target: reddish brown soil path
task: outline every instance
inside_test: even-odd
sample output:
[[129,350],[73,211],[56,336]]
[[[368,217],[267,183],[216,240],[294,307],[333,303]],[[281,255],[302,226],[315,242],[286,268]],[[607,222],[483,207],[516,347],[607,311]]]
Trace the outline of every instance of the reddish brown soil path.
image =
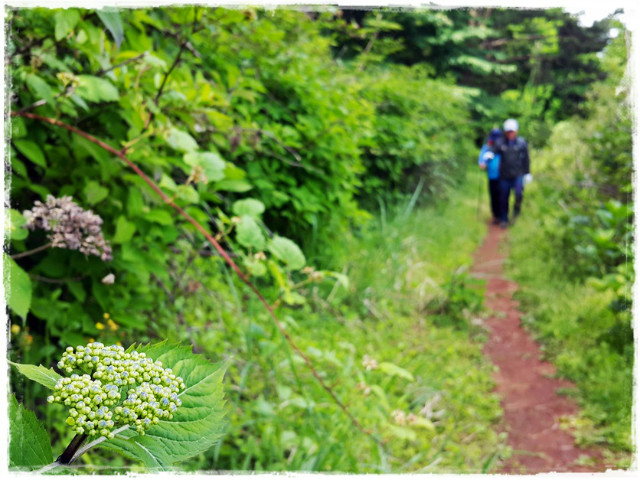
[[552,377],[556,371],[552,364],[542,361],[539,346],[521,326],[519,303],[511,298],[518,284],[505,278],[503,273],[506,231],[491,225],[484,242],[477,251],[474,258],[473,276],[486,279],[485,306],[496,313],[486,320],[485,324],[489,331],[489,338],[483,351],[499,369],[494,375],[504,414],[504,429],[508,434],[508,443],[514,453],[501,468],[500,473],[583,472],[603,471],[606,467],[600,461],[597,466],[584,466],[574,463],[582,456],[601,458],[596,450],[581,449],[575,446],[571,434],[559,428],[559,417],[575,414],[578,408],[574,401],[556,393],[558,389],[572,387],[572,383]]

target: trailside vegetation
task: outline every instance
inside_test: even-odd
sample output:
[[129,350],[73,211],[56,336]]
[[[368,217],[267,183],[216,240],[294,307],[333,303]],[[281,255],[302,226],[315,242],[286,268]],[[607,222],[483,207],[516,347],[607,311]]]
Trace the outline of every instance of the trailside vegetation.
[[[226,470],[372,472],[490,472],[509,456],[504,434],[496,433],[501,412],[491,379],[492,367],[482,355],[482,287],[464,273],[486,228],[478,219],[475,165],[478,140],[506,115],[522,118],[523,135],[556,155],[549,131],[558,136],[569,104],[580,116],[567,120],[593,155],[582,175],[599,170],[600,203],[583,194],[582,198],[604,226],[575,222],[579,246],[595,257],[601,273],[623,276],[620,244],[629,233],[628,187],[628,127],[608,115],[605,128],[591,127],[602,111],[614,112],[619,98],[612,94],[623,57],[595,55],[607,42],[604,25],[580,28],[575,19],[556,9],[517,14],[506,10],[405,11],[375,10],[357,13],[331,8],[314,10],[188,7],[147,9],[7,9],[7,75],[11,116],[8,124],[4,272],[10,323],[11,467],[24,470],[55,469],[55,473],[179,470]],[[618,309],[609,306],[628,356],[628,298],[618,297]],[[575,79],[561,68],[567,54],[584,74]],[[496,43],[495,58],[482,58],[477,42]],[[155,393],[154,385],[171,389],[172,375],[183,377],[177,391]],[[584,38],[570,54],[558,44]],[[597,276],[585,260],[577,277]],[[610,243],[588,243],[603,228]],[[614,448],[628,448],[615,434],[606,438]],[[99,407],[108,396],[117,413]],[[82,367],[77,352],[93,351]],[[138,363],[141,353],[160,364]],[[620,36],[608,51],[622,51]],[[550,235],[551,241],[566,244],[567,238]],[[77,372],[66,372],[69,355]],[[78,375],[58,384],[60,374]],[[31,438],[37,449],[22,451]],[[527,79],[514,74],[526,66]],[[550,67],[560,76],[541,75]],[[602,420],[615,429],[617,419]]]
[[615,450],[632,451],[631,416],[633,381],[634,336],[631,311],[634,278],[632,241],[634,210],[631,202],[632,184],[630,79],[626,70],[629,34],[621,34],[606,49],[602,62],[610,73],[608,79],[593,85],[584,108],[586,116],[573,118],[556,124],[547,148],[534,153],[540,165],[539,181],[527,188],[527,209],[531,208],[533,214],[524,216],[512,239],[512,270],[523,289],[518,294],[528,312],[526,321],[545,345],[547,354],[559,368],[560,373],[575,381],[578,389],[569,393],[579,399],[583,409],[580,417],[567,419],[567,423],[578,428],[578,438],[582,443],[611,445]]

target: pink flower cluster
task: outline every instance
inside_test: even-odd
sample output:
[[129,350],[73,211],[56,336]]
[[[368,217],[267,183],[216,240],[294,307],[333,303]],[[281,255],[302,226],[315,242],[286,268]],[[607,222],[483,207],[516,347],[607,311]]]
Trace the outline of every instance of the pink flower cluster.
[[104,262],[112,259],[111,247],[102,234],[103,219],[89,210],[84,210],[74,202],[70,196],[59,198],[48,195],[45,203],[36,201],[32,210],[27,210],[22,213],[26,219],[26,227],[31,230],[40,229],[50,232],[48,237],[53,247],[77,250],[87,255],[95,255],[100,257]]

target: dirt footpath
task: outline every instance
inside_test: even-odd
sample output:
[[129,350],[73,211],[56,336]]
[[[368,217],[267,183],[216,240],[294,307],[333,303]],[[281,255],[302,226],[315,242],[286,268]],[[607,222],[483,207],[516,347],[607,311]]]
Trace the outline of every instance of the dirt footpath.
[[486,280],[485,306],[496,313],[484,322],[489,331],[489,339],[483,351],[500,370],[493,374],[497,385],[495,392],[500,395],[504,416],[503,431],[508,432],[508,444],[513,448],[513,455],[500,467],[499,473],[584,472],[603,471],[606,467],[599,461],[597,466],[575,465],[580,456],[600,457],[598,450],[577,448],[570,433],[559,428],[559,417],[576,413],[578,409],[574,400],[556,394],[558,389],[572,387],[570,382],[554,378],[555,369],[552,364],[542,361],[539,346],[521,326],[519,304],[511,298],[517,288],[517,284],[505,278],[503,272],[503,264],[506,258],[505,249],[507,231],[491,225],[487,236],[475,255],[472,276]]

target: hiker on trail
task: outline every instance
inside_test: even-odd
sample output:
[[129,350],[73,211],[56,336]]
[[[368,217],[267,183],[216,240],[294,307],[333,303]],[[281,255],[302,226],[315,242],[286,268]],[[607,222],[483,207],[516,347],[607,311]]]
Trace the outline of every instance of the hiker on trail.
[[493,218],[491,222],[495,225],[499,224],[500,209],[499,206],[499,175],[500,159],[501,155],[498,153],[491,158],[484,159],[485,155],[496,142],[502,138],[502,132],[497,127],[491,130],[485,144],[482,147],[479,156],[478,163],[480,168],[487,171],[490,202],[491,210]]
[[512,223],[520,213],[522,203],[524,183],[528,183],[532,178],[530,174],[530,161],[527,142],[522,138],[518,136],[518,122],[514,119],[508,119],[503,124],[504,137],[496,142],[485,155],[487,159],[494,155],[500,154],[501,158],[499,170],[499,218],[501,227],[506,229],[509,224],[509,202],[511,190],[515,193],[515,201],[512,214]]

